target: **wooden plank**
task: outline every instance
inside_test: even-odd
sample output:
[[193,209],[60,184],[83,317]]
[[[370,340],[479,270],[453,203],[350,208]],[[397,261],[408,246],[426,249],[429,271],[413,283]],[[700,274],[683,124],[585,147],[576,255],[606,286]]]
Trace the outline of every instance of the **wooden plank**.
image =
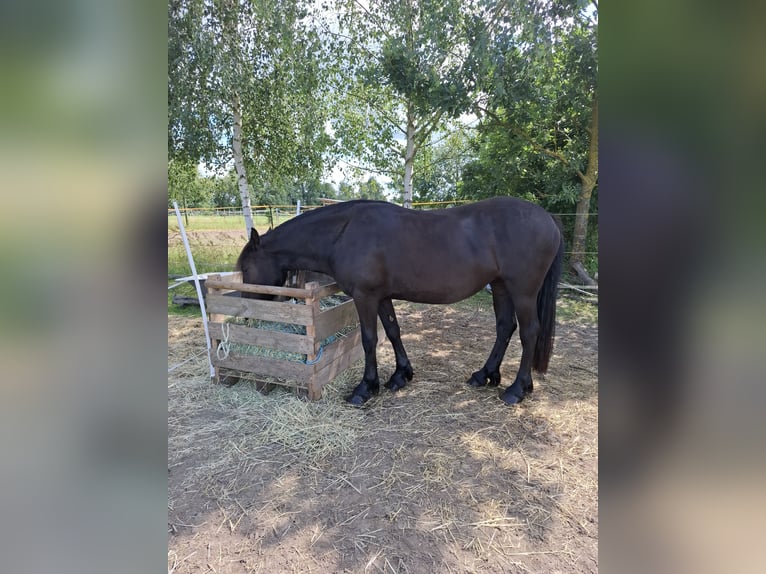
[[247,318],[254,318],[267,321],[308,325],[313,321],[312,312],[310,306],[283,302],[266,301],[242,298],[236,298],[210,293],[206,302],[208,311],[212,314],[222,314]]
[[[364,351],[361,342],[361,329],[358,329],[345,337],[333,342],[324,349],[322,358],[317,364],[316,379],[322,387],[356,362],[364,357]],[[378,343],[379,345],[386,340],[383,328],[379,325],[378,332]]]
[[323,356],[317,366],[320,371],[327,363],[335,361],[339,356],[345,352],[346,348],[357,348],[362,349],[361,340],[361,329],[357,327],[356,329],[345,336],[335,340],[323,349]]
[[225,359],[220,359],[213,353],[213,362],[215,366],[230,369],[274,377],[296,382],[306,386],[314,367],[302,363],[245,355],[238,355],[232,351]]
[[[205,290],[205,296],[206,308],[208,315],[208,322],[220,322],[224,321],[225,317],[224,315],[214,313],[210,311],[209,307],[207,307],[207,302],[211,294],[219,294],[221,291],[211,290],[207,284]],[[211,343],[211,347],[210,351],[211,357],[214,357],[220,341],[210,334]],[[220,384],[223,382],[220,377],[220,372],[213,362],[214,366],[214,373],[213,380],[216,384]],[[212,275],[208,275],[208,279],[212,278],[220,281],[221,277],[218,273]]]
[[358,323],[358,315],[353,300],[350,300],[332,308],[320,312],[316,320],[316,336],[318,341],[323,341],[328,337],[340,331],[348,325]]
[[209,288],[218,289],[227,289],[250,293],[283,296],[290,298],[299,298],[304,299],[312,296],[311,291],[304,289],[250,284],[226,280],[211,279],[210,276],[206,282]]
[[242,283],[242,271],[236,271],[226,275],[214,274],[208,274],[205,284],[206,289],[208,289],[208,282],[212,281],[213,283],[207,291],[220,294],[230,294],[235,293],[241,296],[241,292],[235,289],[219,289],[215,287],[216,284],[222,282],[233,283],[237,285]]
[[341,291],[340,287],[334,282],[323,286],[319,285],[314,289],[313,296],[319,299],[332,295]]
[[[318,299],[312,295],[310,298],[306,299],[305,305],[310,308],[312,317],[311,323],[306,326],[306,334],[313,341],[314,345],[311,351],[307,356],[307,362],[311,363],[316,360],[316,355],[319,350],[321,341],[317,341],[316,336],[316,327],[315,322],[320,310],[319,307],[319,299]],[[311,282],[306,285],[307,290],[313,293],[318,290],[319,284],[315,282]]]
[[256,328],[228,323],[226,328],[222,323],[209,323],[209,329],[211,337],[217,340],[226,340],[224,329],[228,328],[228,342],[242,343],[282,351],[304,354],[314,353],[314,340],[308,336]]

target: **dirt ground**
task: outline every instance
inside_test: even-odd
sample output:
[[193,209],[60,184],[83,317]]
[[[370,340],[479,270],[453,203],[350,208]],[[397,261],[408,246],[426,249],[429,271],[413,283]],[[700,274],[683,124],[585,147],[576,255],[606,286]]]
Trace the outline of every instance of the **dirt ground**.
[[[168,572],[265,573],[290,572],[389,572],[393,573],[484,572],[584,573],[598,571],[597,327],[592,313],[581,313],[583,304],[560,298],[556,343],[548,374],[535,376],[535,392],[519,406],[507,407],[497,398],[497,389],[472,389],[463,382],[484,363],[494,340],[494,318],[488,296],[453,306],[396,305],[404,341],[415,372],[414,380],[397,394],[384,390],[361,409],[345,405],[343,398],[361,378],[361,362],[326,387],[322,400],[313,404],[280,387],[264,397],[248,381],[226,388],[209,384],[201,319],[168,316],[168,434]],[[512,382],[520,356],[520,343],[515,333],[503,364],[501,389]],[[386,340],[378,348],[381,383],[391,374],[395,360]]]

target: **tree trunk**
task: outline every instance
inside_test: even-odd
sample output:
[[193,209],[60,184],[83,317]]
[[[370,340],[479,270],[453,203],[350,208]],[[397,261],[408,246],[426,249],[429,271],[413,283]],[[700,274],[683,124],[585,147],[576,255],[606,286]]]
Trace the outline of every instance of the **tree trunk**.
[[249,192],[242,148],[242,118],[239,97],[235,94],[233,109],[233,133],[232,144],[235,168],[243,213],[245,220],[247,237],[249,237],[253,226],[253,222]]
[[573,237],[572,252],[570,259],[570,265],[581,280],[590,285],[597,284],[588,274],[583,263],[587,237],[589,213],[592,193],[598,178],[598,99],[594,96],[591,119],[590,131],[590,141],[587,167],[585,173],[581,175],[581,189],[576,208],[576,213]]
[[413,170],[415,151],[415,138],[414,111],[412,105],[408,103],[407,116],[406,141],[404,172],[404,183],[403,206],[406,208],[412,208],[413,192]]

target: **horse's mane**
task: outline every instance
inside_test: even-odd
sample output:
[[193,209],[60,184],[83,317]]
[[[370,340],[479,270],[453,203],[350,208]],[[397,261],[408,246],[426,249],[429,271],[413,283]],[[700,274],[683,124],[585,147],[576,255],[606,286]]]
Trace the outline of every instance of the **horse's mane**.
[[[327,221],[328,225],[324,230],[328,229],[334,221],[340,223],[344,226],[347,221],[343,216],[355,207],[361,204],[395,205],[388,202],[375,200],[350,200],[309,210],[296,217],[292,218],[263,234],[261,241],[277,240],[281,238],[289,237],[296,227]],[[242,259],[247,256],[248,249],[244,249],[240,254],[235,265],[235,270],[241,270]]]
[[384,201],[362,200],[351,200],[325,206],[307,211],[296,217],[289,219],[263,235],[263,240],[268,236],[275,239],[283,234],[293,232],[295,227],[310,225],[324,220],[328,222],[332,221],[347,222],[343,216],[349,211],[361,204],[372,204],[393,205]]
[[299,216],[289,219],[272,230],[269,233],[276,231],[278,229],[288,229],[294,225],[304,224],[319,218],[325,218],[344,214],[349,210],[361,204],[387,204],[389,202],[373,200],[351,200],[333,204],[319,208],[315,208],[304,212]]

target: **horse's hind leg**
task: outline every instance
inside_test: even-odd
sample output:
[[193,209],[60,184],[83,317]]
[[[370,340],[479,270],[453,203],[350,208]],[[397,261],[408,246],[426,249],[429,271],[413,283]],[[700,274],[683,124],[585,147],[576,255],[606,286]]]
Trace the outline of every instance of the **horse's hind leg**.
[[514,303],[503,281],[497,280],[492,283],[493,305],[496,317],[496,332],[497,336],[492,350],[484,366],[480,370],[473,373],[467,384],[477,387],[488,385],[496,386],[500,383],[501,377],[499,370],[502,361],[512,335],[516,329],[517,325],[515,314]]
[[516,313],[518,317],[521,343],[522,347],[522,356],[515,382],[499,395],[506,404],[515,404],[521,402],[528,393],[532,392],[533,388],[531,373],[531,366],[540,327],[537,312],[537,301],[535,296],[529,297],[516,297]]
[[354,301],[360,321],[362,344],[365,355],[365,368],[362,380],[354,389],[352,393],[346,400],[355,405],[361,405],[368,401],[372,396],[378,393],[379,387],[376,353],[376,348],[378,339],[377,332],[377,318],[378,300],[361,296],[355,296]]
[[405,350],[401,340],[400,331],[391,298],[382,300],[378,309],[378,314],[384,327],[386,334],[392,345],[396,359],[396,369],[388,381],[383,385],[392,391],[395,391],[405,386],[407,382],[411,380],[413,376],[413,371]]

